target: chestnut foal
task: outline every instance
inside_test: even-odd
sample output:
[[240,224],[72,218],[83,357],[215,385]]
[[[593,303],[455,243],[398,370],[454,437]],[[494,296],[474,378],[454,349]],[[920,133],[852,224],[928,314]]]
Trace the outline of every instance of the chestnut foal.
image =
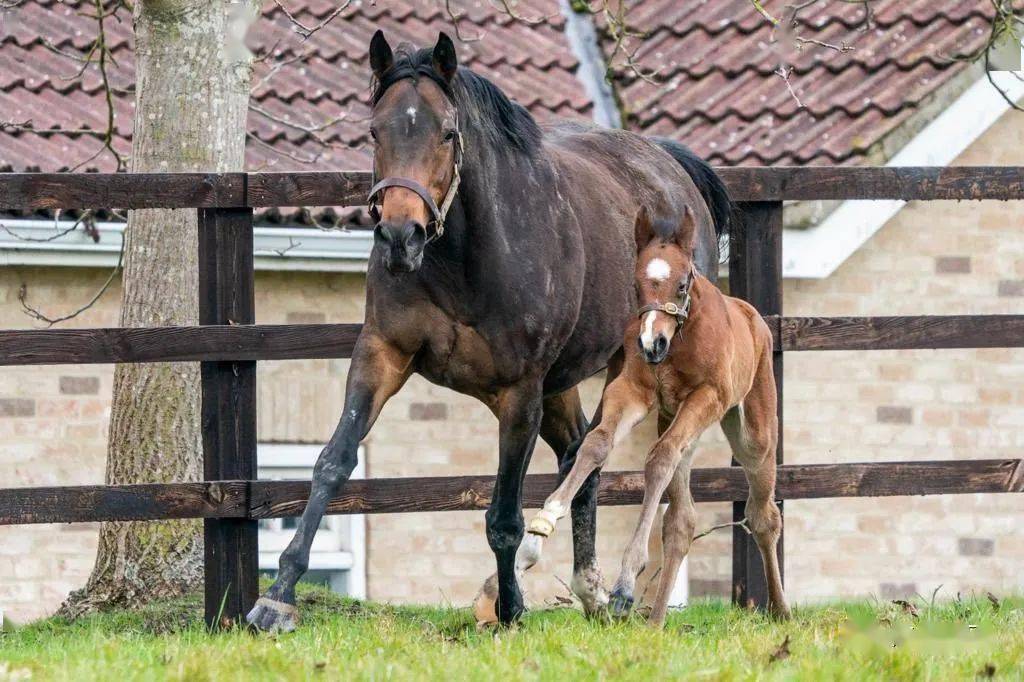
[[639,344],[639,352],[627,353],[623,372],[608,385],[601,400],[601,424],[587,435],[570,473],[532,520],[528,532],[543,538],[551,534],[558,519],[565,516],[576,493],[594,470],[602,467],[612,449],[658,404],[659,425],[667,425],[646,458],[645,491],[640,519],[622,560],[621,572],[608,604],[614,617],[627,616],[632,606],[636,579],[646,564],[648,540],[658,507],[666,491],[670,502],[663,521],[663,568],[650,622],[660,626],[666,616],[667,602],[694,535],[695,509],[689,488],[689,474],[695,445],[703,430],[718,420],[748,480],[747,522],[762,554],[772,614],[785,619],[789,614],[781,582],[776,549],[781,530],[781,516],[774,499],[777,432],[776,391],[772,368],[772,335],[759,314],[745,301],[725,296],[694,268],[692,256],[695,227],[694,212],[687,210],[681,224],[653,223],[642,208],[635,222],[637,257],[635,281],[640,308],[638,317],[627,327],[624,348]]

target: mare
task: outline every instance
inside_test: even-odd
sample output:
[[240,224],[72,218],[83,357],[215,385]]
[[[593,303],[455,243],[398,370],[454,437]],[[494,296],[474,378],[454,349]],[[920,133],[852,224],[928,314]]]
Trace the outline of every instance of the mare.
[[[641,204],[678,221],[689,206],[697,223],[693,245],[697,269],[714,279],[719,259],[718,246],[731,206],[721,181],[706,164],[680,145],[575,121],[543,126],[487,79],[458,64],[454,43],[442,32],[433,48],[391,47],[379,30],[370,41],[369,60],[373,75],[371,132],[375,183],[368,201],[378,221],[368,267],[365,323],[353,350],[341,419],[314,467],[311,495],[290,544],[282,554],[277,579],[248,615],[249,623],[262,630],[291,630],[298,624],[294,587],[307,567],[312,540],[330,499],[336,495],[356,465],[357,449],[383,407],[413,373],[481,400],[498,417],[498,475],[486,516],[486,535],[498,567],[477,601],[503,623],[515,621],[525,608],[516,573],[529,565],[530,543],[516,562],[524,532],[521,498],[523,481],[538,435],[552,447],[566,473],[588,427],[576,385],[607,366],[612,379],[622,366],[621,331],[635,313],[633,220]],[[574,535],[574,587],[590,612],[607,603],[594,550],[597,474],[593,475],[572,504]]]

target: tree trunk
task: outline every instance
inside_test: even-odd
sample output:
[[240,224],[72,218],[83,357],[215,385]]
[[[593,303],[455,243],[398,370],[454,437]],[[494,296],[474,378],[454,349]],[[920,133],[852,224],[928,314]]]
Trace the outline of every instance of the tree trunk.
[[[245,126],[252,68],[251,55],[243,45],[244,31],[258,13],[258,3],[202,0],[138,0],[134,10],[136,49],[136,107],[130,168],[133,172],[174,171],[239,171],[244,167]],[[202,469],[199,363],[120,364],[115,369],[105,483],[109,484],[201,480]],[[196,520],[159,522],[113,522],[101,524],[97,559],[87,587],[72,594],[61,610],[72,617],[106,605],[136,605],[146,601],[193,591],[203,582],[202,524]],[[126,327],[198,324],[197,215],[194,209],[131,211],[126,232],[120,325]]]

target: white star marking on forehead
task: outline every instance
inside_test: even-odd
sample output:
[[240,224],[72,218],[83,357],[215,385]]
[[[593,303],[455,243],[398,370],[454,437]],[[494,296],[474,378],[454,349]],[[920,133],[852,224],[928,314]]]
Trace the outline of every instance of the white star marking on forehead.
[[653,258],[648,264],[646,270],[646,274],[648,278],[654,281],[662,281],[668,279],[671,274],[671,266],[665,260],[658,258]]
[[417,110],[415,107],[411,106],[406,110],[406,113],[409,117],[412,125],[415,125]]

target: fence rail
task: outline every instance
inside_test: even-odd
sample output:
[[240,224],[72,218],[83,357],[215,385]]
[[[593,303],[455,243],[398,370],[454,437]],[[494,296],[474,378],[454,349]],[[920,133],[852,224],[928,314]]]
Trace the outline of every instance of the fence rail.
[[[301,516],[311,485],[301,481],[266,481],[228,480],[185,483],[0,489],[0,525],[197,518],[260,519]],[[1024,459],[987,459],[983,460],[786,465],[778,467],[778,496],[785,500],[868,496],[875,497],[916,495],[1024,492]],[[367,514],[478,510],[486,509],[493,490],[494,476],[417,477],[352,480],[327,508],[330,514]],[[694,468],[690,487],[696,502],[745,501],[748,483],[738,467]],[[613,506],[641,504],[644,489],[642,472],[603,472],[598,495],[600,505]],[[557,483],[555,474],[527,475],[523,501],[527,508],[540,508]]]
[[[363,171],[285,173],[149,173],[127,174],[0,173],[0,209],[22,210],[108,208],[205,208],[335,206],[362,206],[370,187],[370,173]],[[997,166],[963,166],[955,167],[776,167],[768,168],[716,167],[735,201],[832,200],[941,200],[1020,199],[1024,194],[1024,168]]]
[[[349,358],[362,325],[358,324],[251,325],[31,330],[0,330],[0,366],[23,365],[94,364],[188,361],[236,361]],[[764,319],[773,332],[777,349],[784,352],[919,349],[1009,348],[1024,347],[1024,315],[856,317],[786,317],[765,314]]]
[[[0,489],[0,525],[137,519],[204,518],[206,546],[206,616],[211,627],[242,618],[256,597],[257,519],[301,514],[310,483],[255,481],[256,360],[350,357],[361,325],[255,325],[254,320],[252,233],[254,207],[361,205],[369,185],[369,173],[353,172],[178,174],[0,174],[0,210],[26,211],[95,208],[199,208],[200,326],[133,329],[0,330],[0,366],[175,361],[200,361],[202,366],[204,482],[112,486]],[[883,168],[778,168],[716,168],[741,206],[730,253],[731,291],[751,301],[772,327],[776,341],[775,370],[782,424],[783,357],[791,351],[1024,347],[1024,315],[857,317],[786,317],[782,311],[781,250],[783,201],[869,199],[928,200],[1024,199],[1024,167]],[[780,437],[778,491],[780,499],[969,493],[1024,492],[1024,466],[1021,459],[785,465]],[[383,513],[483,509],[489,502],[493,476],[352,480],[329,506],[329,513]],[[755,546],[741,531],[734,534],[733,597],[742,604],[764,605],[767,598]],[[696,501],[735,501],[734,516],[741,517],[747,482],[736,466],[694,470],[691,487]],[[600,505],[637,504],[642,498],[641,472],[607,472],[601,477]],[[553,474],[527,476],[524,504],[538,507],[556,484]]]

